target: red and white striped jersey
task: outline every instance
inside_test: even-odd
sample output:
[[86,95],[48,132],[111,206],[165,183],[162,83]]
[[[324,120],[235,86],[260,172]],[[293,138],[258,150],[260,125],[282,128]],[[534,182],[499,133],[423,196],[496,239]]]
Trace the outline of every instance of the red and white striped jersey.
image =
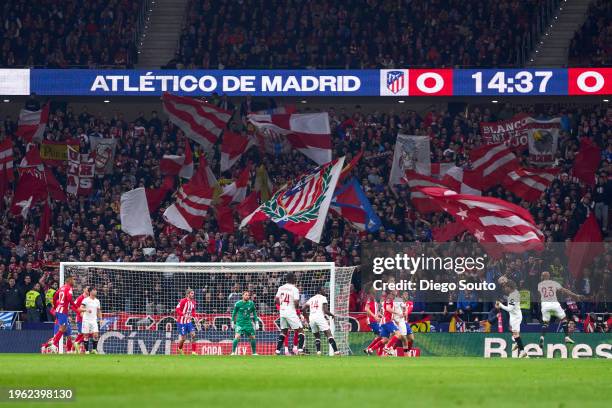
[[390,298],[385,300],[382,304],[383,310],[383,324],[393,322],[393,313],[392,311],[394,307],[394,304],[393,299]]
[[56,313],[68,314],[70,309],[73,304],[73,289],[71,286],[64,284],[57,292],[57,303],[55,309]]
[[414,302],[409,300],[404,302],[404,317],[407,322],[414,307]]
[[[380,313],[380,308],[379,303],[375,300],[371,300],[366,302],[365,303],[364,308],[364,312],[366,312],[366,315],[368,310],[373,314],[376,316]],[[377,322],[375,318],[368,314],[368,323],[373,323]]]
[[193,315],[196,310],[196,302],[188,298],[183,298],[178,304],[176,308],[177,319],[179,324],[185,324],[191,322]]

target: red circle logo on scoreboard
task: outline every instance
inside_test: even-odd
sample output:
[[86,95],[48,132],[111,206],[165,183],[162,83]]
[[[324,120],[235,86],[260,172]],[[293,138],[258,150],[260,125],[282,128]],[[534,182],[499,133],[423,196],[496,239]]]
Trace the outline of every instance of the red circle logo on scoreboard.
[[409,95],[420,96],[442,96],[447,95],[449,96],[453,94],[453,87],[452,82],[453,78],[452,69],[410,69],[408,74],[409,90]]
[[612,68],[570,68],[568,71],[568,95],[603,95],[612,94]]

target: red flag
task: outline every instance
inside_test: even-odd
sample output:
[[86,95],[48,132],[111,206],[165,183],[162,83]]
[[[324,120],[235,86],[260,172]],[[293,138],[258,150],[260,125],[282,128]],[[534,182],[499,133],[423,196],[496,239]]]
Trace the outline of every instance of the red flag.
[[504,252],[514,252],[519,253],[533,249],[539,250],[543,249],[544,235],[536,226],[531,214],[525,209],[501,199],[460,194],[448,189],[431,187],[419,188],[425,194],[430,197],[446,212],[452,215],[456,221],[461,224],[483,244],[491,243],[498,244],[498,249]]
[[589,138],[583,137],[580,142],[580,149],[576,155],[574,160],[573,171],[573,176],[587,184],[593,186],[595,185],[595,173],[599,166],[601,158],[601,149],[592,142]]
[[263,222],[256,222],[249,225],[249,230],[250,232],[256,240],[257,241],[262,241],[266,238],[265,234],[265,230],[263,224]]
[[255,144],[255,139],[246,135],[242,135],[227,130],[223,132],[223,138],[221,146],[221,153],[220,168],[222,172],[230,169],[251,146]]
[[190,179],[193,175],[194,168],[191,147],[188,139],[185,139],[185,150],[184,154],[180,156],[176,155],[164,155],[160,161],[160,170],[162,175],[168,175],[179,176],[188,179]]
[[174,188],[174,180],[172,176],[166,176],[162,184],[159,188],[153,189],[145,189],[146,198],[148,205],[149,211],[153,212],[157,210],[166,196],[168,192]]
[[502,182],[502,186],[524,200],[531,202],[537,201],[551,184],[554,179],[559,172],[558,169],[545,170],[536,168],[520,168],[507,173]]
[[479,180],[478,189],[484,190],[498,184],[503,176],[511,169],[515,169],[518,165],[518,160],[516,156],[512,151],[512,148],[504,144],[499,144],[495,145],[485,145],[471,151],[469,157],[471,164],[471,169],[477,176]]
[[419,190],[420,187],[445,187],[440,181],[431,177],[423,175],[411,170],[407,170],[404,178],[401,179],[402,184],[408,184],[410,188],[410,199],[417,211],[423,214],[440,211],[439,207],[434,201],[434,200]]
[[568,260],[569,270],[573,277],[578,278],[582,276],[584,268],[588,267],[596,257],[600,255],[604,252],[603,237],[599,226],[593,212],[591,212],[576,234],[572,241],[566,246],[566,253]]
[[51,211],[49,200],[46,200],[40,220],[40,225],[36,237],[36,241],[44,241],[50,229],[52,216]]
[[246,217],[253,212],[259,207],[259,192],[253,190],[236,208],[238,213],[241,218],[245,218]]
[[463,169],[459,167],[454,166],[448,170],[442,179],[440,183],[452,190],[462,194],[481,195],[481,191],[485,189],[481,173],[479,171]]
[[216,211],[216,215],[218,227],[220,232],[225,233],[233,233],[235,230],[233,212],[231,208],[224,205],[219,206],[215,207]]
[[457,222],[446,224],[440,227],[434,228],[432,230],[434,241],[439,242],[444,242],[449,241],[453,239],[460,234],[466,231],[466,226],[462,224]]

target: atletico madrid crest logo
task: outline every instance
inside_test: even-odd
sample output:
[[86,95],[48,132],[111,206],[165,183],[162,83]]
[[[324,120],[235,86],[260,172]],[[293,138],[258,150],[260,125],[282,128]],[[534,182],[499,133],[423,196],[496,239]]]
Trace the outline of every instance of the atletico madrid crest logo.
[[404,76],[404,71],[388,71],[387,74],[387,79],[386,83],[387,85],[387,89],[393,93],[396,94],[401,91],[402,91],[405,85]]

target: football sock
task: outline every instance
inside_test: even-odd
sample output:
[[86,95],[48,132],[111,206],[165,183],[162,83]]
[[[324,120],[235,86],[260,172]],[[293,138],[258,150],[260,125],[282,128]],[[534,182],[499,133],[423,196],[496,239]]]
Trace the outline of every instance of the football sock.
[[518,346],[519,351],[523,351],[524,350],[524,346],[521,338],[520,336],[513,339],[517,342],[516,343]]
[[252,354],[256,354],[257,353],[256,348],[256,339],[254,338],[250,340],[250,343]]
[[54,335],[54,336],[52,341],[54,346],[59,347],[59,343],[62,336],[63,336],[63,332],[59,331]]
[[285,341],[285,337],[287,337],[282,333],[281,333],[278,338],[277,342],[277,346],[276,350],[280,352],[282,348]]
[[381,341],[381,339],[380,337],[376,337],[367,347],[367,349],[375,349],[380,341]]
[[235,353],[239,342],[240,341],[236,338],[235,337],[232,343],[232,353]]
[[92,341],[93,344],[92,351],[97,351],[98,340],[94,339]]
[[321,342],[320,338],[316,338],[315,341],[315,347],[317,352],[320,352],[321,350]]
[[334,352],[337,352],[338,350],[337,345],[334,338],[332,337],[331,337],[327,339],[332,348]]
[[305,337],[303,333],[299,333],[298,340],[298,350],[303,350],[305,339]]

